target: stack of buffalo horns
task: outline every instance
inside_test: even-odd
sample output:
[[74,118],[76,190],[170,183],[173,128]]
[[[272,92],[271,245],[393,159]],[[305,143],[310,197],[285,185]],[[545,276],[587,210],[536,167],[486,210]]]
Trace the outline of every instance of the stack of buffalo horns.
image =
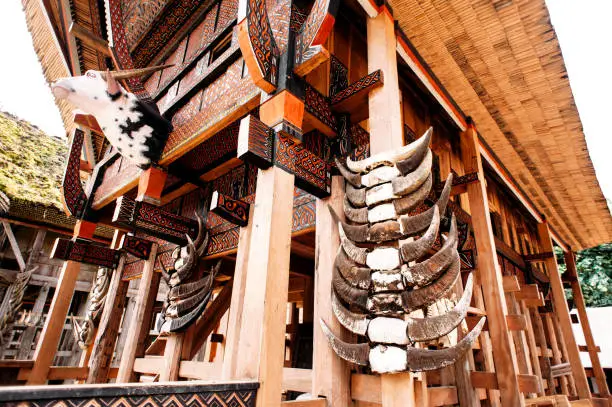
[[177,247],[172,254],[174,264],[170,271],[166,269],[161,258],[160,263],[163,270],[161,275],[170,288],[160,316],[157,321],[156,328],[161,334],[182,331],[197,320],[206,307],[211,297],[214,279],[220,268],[221,261],[203,278],[189,282],[195,269],[197,271],[200,258],[203,254],[208,242],[208,233],[205,227],[205,220],[197,213],[198,233],[195,242],[187,235],[187,245]]
[[484,316],[475,327],[454,346],[435,350],[415,347],[415,342],[427,342],[446,336],[464,320],[471,300],[473,281],[469,275],[462,297],[447,313],[419,319],[410,315],[414,311],[423,310],[440,300],[453,288],[459,278],[461,265],[457,247],[458,238],[455,216],[451,217],[449,230],[443,238],[444,242],[437,252],[430,254],[439,233],[441,218],[444,217],[452,183],[452,174],[448,177],[436,204],[421,213],[410,215],[429,196],[432,186],[432,153],[429,147],[432,134],[431,127],[420,139],[395,151],[382,153],[359,161],[346,160],[346,164],[336,159],[337,166],[346,182],[346,193],[344,201],[344,213],[350,224],[341,221],[333,209],[329,208],[339,228],[341,244],[336,257],[333,273],[332,307],[337,320],[349,331],[367,338],[367,342],[356,344],[346,343],[337,338],[321,319],[321,326],[335,352],[342,358],[358,365],[369,366],[373,372],[382,373],[436,370],[452,364],[470,349],[480,333],[485,321]]

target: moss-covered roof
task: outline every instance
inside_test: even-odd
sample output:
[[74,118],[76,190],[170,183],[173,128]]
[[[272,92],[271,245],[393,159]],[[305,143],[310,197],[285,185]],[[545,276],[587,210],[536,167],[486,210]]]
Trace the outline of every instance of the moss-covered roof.
[[26,201],[31,203],[55,207],[59,209],[63,208],[60,198],[60,188],[67,148],[65,141],[48,135],[35,126],[6,112],[0,112],[0,190],[12,200]]

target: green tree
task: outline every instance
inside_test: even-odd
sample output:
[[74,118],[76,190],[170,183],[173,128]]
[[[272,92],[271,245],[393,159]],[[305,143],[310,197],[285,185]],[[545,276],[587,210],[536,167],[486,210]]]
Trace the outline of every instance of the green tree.
[[[589,249],[583,250],[577,253],[576,260],[578,275],[587,307],[595,307],[612,306],[612,243],[607,243]],[[556,247],[557,257],[563,259],[562,251]],[[565,273],[565,265],[560,263],[560,271]],[[571,298],[571,289],[565,293]]]

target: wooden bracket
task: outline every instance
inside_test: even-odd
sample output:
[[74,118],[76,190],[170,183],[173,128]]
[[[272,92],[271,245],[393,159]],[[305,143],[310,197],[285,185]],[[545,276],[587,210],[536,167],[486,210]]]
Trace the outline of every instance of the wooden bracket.
[[274,130],[252,116],[248,116],[241,121],[238,145],[238,154],[239,158],[246,160],[263,169],[268,168],[273,164],[296,176],[296,186],[320,198],[328,196],[331,191],[331,165],[288,136],[283,131],[274,135]]
[[161,168],[155,167],[150,167],[139,176],[138,192],[136,200],[146,202],[155,205],[160,205],[161,201],[161,197],[167,176],[167,172]]
[[332,109],[336,112],[351,114],[351,118],[354,123],[358,123],[368,118],[369,114],[369,110],[368,106],[369,100],[368,96],[371,91],[384,85],[383,72],[379,69],[354,82],[344,89],[335,94],[331,98]]
[[[470,373],[473,386],[476,388],[495,389],[499,389],[498,379],[496,373],[492,372],[485,372],[473,371]],[[541,390],[540,379],[537,375],[519,374],[517,376],[520,391],[523,393],[537,393]]]
[[248,222],[249,211],[250,205],[243,201],[234,199],[215,190],[212,195],[210,210],[231,223],[240,226],[246,226]]
[[112,222],[118,225],[130,228],[135,228],[153,236],[181,245],[187,244],[186,235],[187,233],[194,239],[197,233],[197,223],[195,220],[168,212],[156,206],[143,202],[135,201],[125,196],[122,196],[117,199],[116,208],[112,218]]
[[50,258],[68,261],[72,261],[89,264],[112,269],[117,268],[121,251],[94,244],[89,241],[80,239],[74,240],[61,238],[57,238],[51,252]]
[[139,259],[148,259],[150,255],[152,248],[153,242],[148,240],[131,235],[124,234],[122,237],[120,245],[120,248]]
[[304,122],[302,129],[304,133],[308,132],[315,129],[329,137],[335,137],[337,133],[337,121],[332,111],[330,100],[309,84],[305,83],[304,103],[305,107]]

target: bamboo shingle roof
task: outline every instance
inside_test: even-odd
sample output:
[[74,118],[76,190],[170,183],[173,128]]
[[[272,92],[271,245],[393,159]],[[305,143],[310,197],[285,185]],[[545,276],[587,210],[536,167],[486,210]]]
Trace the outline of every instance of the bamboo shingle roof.
[[495,1],[469,0],[389,0],[401,28],[446,89],[465,113],[473,118],[480,134],[498,157],[519,186],[565,242],[575,250],[594,246],[612,240],[612,219],[588,153],[582,126],[570,86],[560,47],[544,0],[499,0]]

